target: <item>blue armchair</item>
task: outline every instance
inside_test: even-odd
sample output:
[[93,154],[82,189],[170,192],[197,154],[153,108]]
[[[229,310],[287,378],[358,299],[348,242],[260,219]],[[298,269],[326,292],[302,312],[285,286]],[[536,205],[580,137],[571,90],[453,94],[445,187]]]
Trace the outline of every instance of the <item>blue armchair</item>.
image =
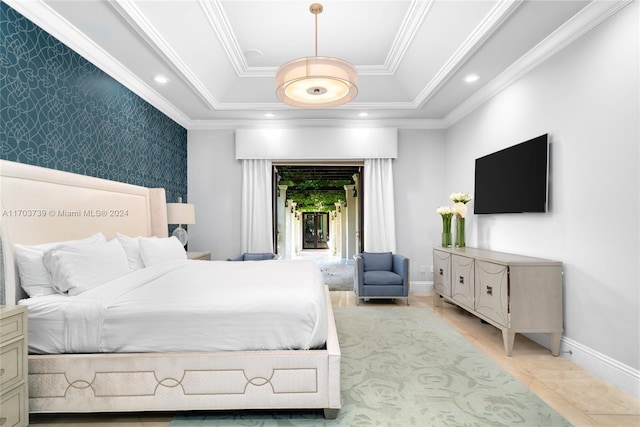
[[244,253],[228,258],[227,261],[251,261],[272,260],[279,259],[279,255],[272,253]]
[[361,299],[384,298],[388,299],[405,298],[408,306],[409,302],[409,259],[403,256],[389,252],[365,252],[354,255],[355,262],[354,275],[354,288],[358,305]]

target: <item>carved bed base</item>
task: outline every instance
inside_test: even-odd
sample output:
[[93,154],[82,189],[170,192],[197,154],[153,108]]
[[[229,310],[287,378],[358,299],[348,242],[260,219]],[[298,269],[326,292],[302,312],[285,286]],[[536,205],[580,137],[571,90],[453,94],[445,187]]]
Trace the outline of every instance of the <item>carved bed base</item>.
[[[340,406],[340,353],[332,310],[329,309],[329,338],[326,349],[303,351],[263,351],[196,353],[101,354],[29,355],[29,412],[34,413],[65,412],[183,411],[190,410],[269,409],[323,409],[326,418],[332,419],[337,416]],[[328,307],[332,305],[327,291]]]
[[[328,340],[325,349],[306,351],[270,351],[191,353],[42,355],[29,355],[29,408],[32,413],[216,410],[237,409],[323,409],[327,418],[336,418],[340,405],[340,350],[327,287]],[[164,191],[0,160],[0,209],[17,213],[0,221],[0,230],[7,304],[14,304],[25,296],[21,291],[13,255],[13,243],[34,244],[82,238],[100,231],[110,240],[119,232],[132,236],[167,236],[167,223]],[[85,215],[88,211],[99,210],[106,213],[115,209],[131,213],[125,217]],[[61,210],[84,213],[71,219],[57,213]]]

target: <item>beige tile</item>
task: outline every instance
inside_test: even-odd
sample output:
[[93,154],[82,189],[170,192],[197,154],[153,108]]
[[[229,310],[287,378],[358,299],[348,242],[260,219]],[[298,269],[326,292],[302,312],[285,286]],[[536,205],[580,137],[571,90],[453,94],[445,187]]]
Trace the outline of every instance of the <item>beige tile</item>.
[[636,427],[640,426],[640,416],[636,415],[590,415],[597,423],[597,425],[605,427]]
[[640,415],[640,401],[625,393],[585,370],[578,369],[566,370],[540,370],[536,371],[536,377],[547,386],[556,390],[584,412],[588,414],[598,415],[603,414],[630,415]]
[[596,421],[583,412],[561,394],[542,383],[535,379],[528,388],[552,408],[565,418],[568,422],[575,426],[585,427],[596,426],[598,425]]

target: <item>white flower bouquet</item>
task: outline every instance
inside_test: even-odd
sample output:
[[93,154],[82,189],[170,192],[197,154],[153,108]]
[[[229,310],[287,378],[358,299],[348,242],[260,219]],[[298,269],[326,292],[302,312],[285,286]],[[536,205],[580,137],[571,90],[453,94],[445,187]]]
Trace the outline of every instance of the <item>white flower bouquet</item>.
[[450,198],[454,203],[461,203],[465,204],[469,202],[469,201],[473,199],[473,195],[469,193],[459,192],[457,193],[451,193]]

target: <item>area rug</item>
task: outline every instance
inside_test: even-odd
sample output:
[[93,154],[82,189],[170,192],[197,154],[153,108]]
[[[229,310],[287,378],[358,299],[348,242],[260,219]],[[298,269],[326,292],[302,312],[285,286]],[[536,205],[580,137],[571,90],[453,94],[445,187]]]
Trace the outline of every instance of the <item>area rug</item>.
[[337,262],[315,260],[321,271],[322,271],[325,283],[331,291],[346,291],[353,290],[354,286],[354,265],[353,261],[347,263],[339,261]]
[[512,376],[427,308],[391,306],[377,307],[339,307],[334,310],[342,354],[341,377],[342,408],[336,420],[323,420],[322,410],[312,411],[230,411],[177,415],[169,425],[175,427],[218,426],[456,426],[571,426],[568,422]]

